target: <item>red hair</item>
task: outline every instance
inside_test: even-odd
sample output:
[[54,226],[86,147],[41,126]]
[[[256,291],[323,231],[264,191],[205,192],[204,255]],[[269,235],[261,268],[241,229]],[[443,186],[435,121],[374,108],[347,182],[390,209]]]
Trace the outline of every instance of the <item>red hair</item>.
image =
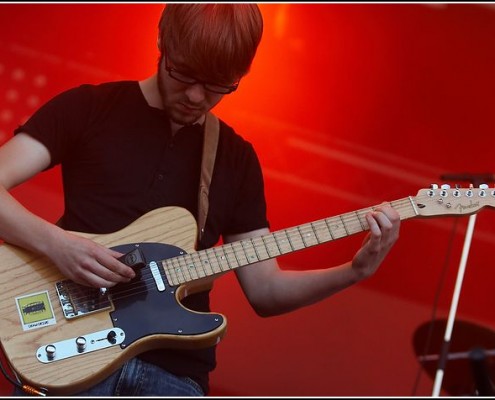
[[162,56],[166,51],[169,58],[180,57],[191,71],[195,72],[199,77],[213,82],[230,84],[247,74],[253,60],[263,32],[263,19],[257,4],[207,3],[175,4],[166,4],[159,23],[159,43]]

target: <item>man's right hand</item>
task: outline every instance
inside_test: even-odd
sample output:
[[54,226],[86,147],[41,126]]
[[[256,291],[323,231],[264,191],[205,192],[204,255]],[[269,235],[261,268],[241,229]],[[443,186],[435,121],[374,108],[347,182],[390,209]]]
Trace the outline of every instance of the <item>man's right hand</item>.
[[56,248],[51,250],[47,255],[55,264],[64,276],[72,280],[77,283],[98,288],[108,288],[114,286],[119,283],[127,282],[136,276],[133,269],[117,260],[123,254],[107,248],[89,239],[78,236],[69,232],[65,232],[63,239],[56,244]]

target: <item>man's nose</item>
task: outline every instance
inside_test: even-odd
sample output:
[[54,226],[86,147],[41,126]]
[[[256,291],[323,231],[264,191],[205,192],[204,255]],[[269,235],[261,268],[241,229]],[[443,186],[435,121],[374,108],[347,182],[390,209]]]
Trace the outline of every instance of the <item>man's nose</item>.
[[202,102],[205,98],[206,96],[206,90],[203,84],[201,83],[196,83],[189,86],[186,91],[186,95],[188,96],[189,101],[193,104],[198,104]]

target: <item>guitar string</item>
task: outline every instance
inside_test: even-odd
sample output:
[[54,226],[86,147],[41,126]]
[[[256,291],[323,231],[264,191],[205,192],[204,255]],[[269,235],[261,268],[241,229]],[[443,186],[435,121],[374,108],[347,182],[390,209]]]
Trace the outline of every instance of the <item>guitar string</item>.
[[[116,300],[132,295],[138,295],[142,293],[143,283],[146,288],[146,290],[149,289],[148,282],[146,281],[152,282],[151,288],[154,280],[154,277],[148,278],[142,275],[141,278],[145,278],[125,285],[125,291],[122,290],[123,285],[120,285],[120,290],[117,292],[112,294],[112,299]],[[366,212],[373,208],[367,208],[369,209],[360,210],[352,213],[348,213],[340,217],[332,217],[335,218],[341,218],[343,224],[352,225],[356,220],[359,216],[359,212]],[[281,231],[274,232],[273,234],[265,235],[277,242],[276,236],[285,233],[290,230],[295,228],[289,228],[289,230]],[[313,225],[321,224],[325,221],[333,218],[326,218],[328,219],[312,222]],[[231,244],[230,248],[234,254],[240,250],[234,248],[235,244]],[[173,270],[168,266],[164,264],[164,269],[171,274]],[[177,257],[173,257],[164,261],[172,264]],[[400,209],[402,206],[402,200],[395,207]],[[81,303],[84,303],[85,298],[75,299]],[[185,277],[183,269],[179,268],[179,270],[184,278],[185,280]],[[179,279],[177,272],[179,271],[175,271],[175,278]],[[236,248],[242,247],[238,242]],[[195,253],[191,254],[191,258],[194,258]],[[202,259],[197,253],[196,256],[197,258]],[[149,276],[152,274],[147,272],[145,275]],[[210,274],[205,271],[205,275],[212,275]],[[307,247],[304,243],[302,249]],[[180,258],[186,257],[187,255],[183,256],[180,256]],[[301,243],[304,241],[301,237]],[[207,254],[205,250],[203,254]],[[291,246],[295,246],[292,243]],[[223,247],[228,248],[229,246]],[[222,253],[226,253],[225,251]],[[362,230],[362,223],[361,228]],[[265,241],[266,244],[266,238]]]
[[[265,259],[271,258],[291,252],[304,249],[322,243],[348,236],[347,233],[338,237],[333,237],[331,229],[327,227],[327,222],[340,217],[331,217],[302,225],[298,228],[304,228],[318,236],[319,233],[327,231],[327,239],[322,241],[316,237],[316,242],[308,244],[302,236],[296,232],[297,227],[287,229],[270,233],[260,237],[252,239],[246,239],[226,245],[216,247],[192,254],[202,253],[208,255],[208,251],[214,249],[216,253],[223,251],[226,260],[218,260],[218,254],[215,254],[219,265],[228,265],[228,259],[232,254],[245,253],[244,258],[249,261],[249,255],[244,252],[243,243],[251,242],[255,251],[259,247],[268,249],[266,253]],[[356,212],[361,219],[370,210],[375,207],[368,208],[345,214],[342,216],[343,222],[351,232],[353,234],[369,229],[368,225],[363,229],[361,220],[357,225],[353,224],[357,221]],[[413,210],[411,200],[409,198],[393,202],[395,208],[402,210]],[[172,265],[173,259],[167,259],[164,266],[169,276],[178,279],[177,273]],[[291,241],[287,242],[290,247],[285,247],[288,251],[280,251],[280,245],[279,236],[288,234]],[[251,263],[248,261],[241,264],[241,266]],[[407,217],[415,216],[417,214],[413,213]],[[253,263],[263,260],[256,259]],[[272,243],[266,244],[269,239]],[[293,240],[298,240],[297,244]],[[225,270],[234,269],[229,266],[229,269]],[[318,229],[311,228],[316,226]],[[257,244],[253,243],[257,240]],[[184,283],[179,280],[179,283]]]
[[[364,219],[364,215],[376,207],[369,207],[364,209],[343,214],[339,216],[326,218],[272,233],[248,240],[255,251],[258,246],[267,248],[265,259],[276,257],[283,254],[280,249],[277,237],[285,234],[288,240],[289,247],[287,253],[305,249],[323,243],[349,236],[348,231],[344,236],[334,237],[331,233],[328,221],[337,220],[341,221],[352,234],[365,231],[370,228]],[[239,265],[232,267],[228,260],[232,260],[232,256],[241,252],[245,253],[245,249],[242,244],[245,240],[188,254],[178,256],[163,260],[163,269],[167,279],[170,275],[172,280],[177,280],[182,283],[229,271],[239,267]],[[134,296],[142,294],[155,286],[155,280],[151,272],[144,267],[141,271],[141,279],[127,284],[121,284],[116,292],[112,293],[112,288],[109,289],[113,300],[118,300],[130,296]],[[204,276],[192,277],[190,269],[188,278],[184,271],[189,269],[180,267],[180,261],[188,257],[195,263],[199,262],[201,266],[201,254],[206,255],[209,266],[211,258],[208,253],[215,253],[211,256],[216,260],[220,271],[215,272],[212,266],[210,272],[203,268]],[[410,198],[406,198],[389,203],[398,211],[413,210]],[[309,228],[309,232],[313,232],[317,240],[309,244],[304,239],[302,229]],[[85,297],[73,298],[81,304],[89,300],[94,300],[94,296],[89,293]],[[317,236],[320,231],[327,231],[330,239],[319,240]],[[245,265],[250,264],[248,254],[243,254],[246,261]],[[173,267],[174,261],[178,262],[180,268]],[[235,264],[239,264],[238,257],[235,257]],[[220,252],[220,257],[225,257],[221,262],[218,258]],[[99,289],[93,289],[94,293],[99,293]],[[220,265],[227,266],[227,269],[222,269]],[[263,261],[258,258],[253,262]],[[177,286],[172,284],[168,282],[169,286]],[[333,229],[342,229],[340,226]],[[267,244],[268,239],[272,242]],[[417,214],[413,213],[409,217]],[[257,240],[257,244],[252,243]],[[193,258],[198,258],[195,262]],[[403,219],[408,217],[404,215]],[[272,245],[272,251],[269,250]],[[182,275],[181,279],[178,274]]]
[[[217,274],[230,271],[239,267],[300,250],[369,230],[369,226],[364,217],[367,212],[378,207],[374,206],[319,220],[277,231],[256,238],[246,239],[199,251],[161,260],[162,265],[161,269],[169,286],[174,287],[184,283]],[[399,214],[402,221],[419,215],[414,208],[424,200],[433,201],[429,195],[418,195],[414,197],[410,197],[388,202]],[[112,294],[112,298],[118,299],[132,295],[140,295],[144,284],[147,290],[155,286],[155,280],[151,273],[147,272],[144,280],[135,281],[125,285],[126,291],[121,290],[117,293]],[[312,242],[305,241],[303,232],[309,232],[312,236]],[[344,229],[345,235],[337,237],[333,236],[338,229]],[[322,240],[318,239],[318,232],[321,234],[326,232],[327,238]],[[259,254],[262,249],[266,249],[261,260]],[[280,236],[284,236],[288,240],[282,239],[285,244],[280,243]],[[246,242],[252,253],[246,253]],[[250,263],[249,260],[255,253],[256,259]],[[215,266],[211,266],[212,257],[215,262]],[[198,270],[202,271],[204,275],[199,275]],[[195,268],[186,268],[191,265]],[[333,224],[337,220],[341,222]],[[174,267],[174,263],[179,265]],[[334,230],[332,234],[332,225]],[[193,271],[196,276],[192,275]],[[287,251],[283,251],[284,247]]]

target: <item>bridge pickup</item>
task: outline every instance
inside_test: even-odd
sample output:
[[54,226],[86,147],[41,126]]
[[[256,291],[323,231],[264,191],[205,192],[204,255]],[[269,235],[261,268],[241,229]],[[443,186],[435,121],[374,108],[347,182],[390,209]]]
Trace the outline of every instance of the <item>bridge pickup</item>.
[[61,307],[65,318],[70,319],[101,311],[106,310],[111,308],[111,303],[106,292],[102,292],[98,289],[80,285],[70,280],[56,282],[56,289]]

